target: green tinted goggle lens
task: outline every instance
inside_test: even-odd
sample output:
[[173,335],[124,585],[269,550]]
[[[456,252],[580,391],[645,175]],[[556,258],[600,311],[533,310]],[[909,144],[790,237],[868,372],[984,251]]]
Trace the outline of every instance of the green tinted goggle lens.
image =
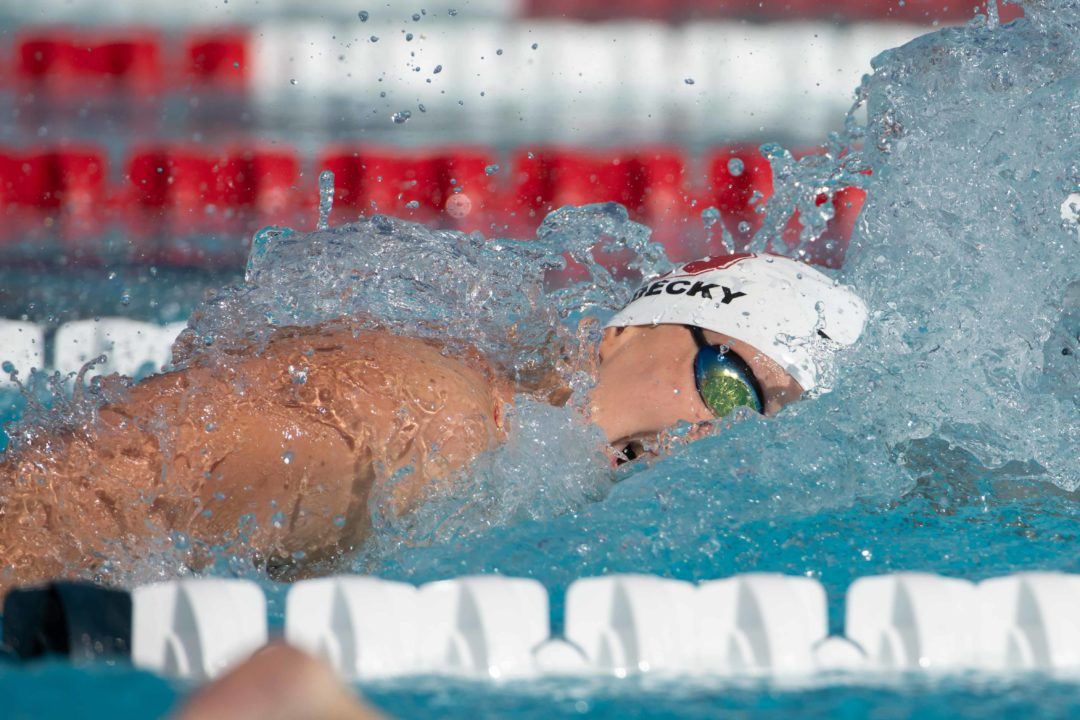
[[749,407],[759,413],[763,413],[763,402],[760,388],[750,368],[738,355],[731,351],[723,352],[708,343],[699,328],[691,328],[699,348],[694,364],[696,387],[704,403],[718,417],[724,417],[739,407]]

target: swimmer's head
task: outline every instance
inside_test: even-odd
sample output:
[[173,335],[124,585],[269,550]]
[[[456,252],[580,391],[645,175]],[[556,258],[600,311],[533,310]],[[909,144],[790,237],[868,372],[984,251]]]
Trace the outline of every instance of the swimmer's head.
[[618,449],[642,442],[681,421],[694,423],[714,419],[742,403],[770,415],[794,400],[820,389],[834,347],[853,345],[861,334],[868,314],[864,303],[853,291],[808,265],[785,257],[744,253],[694,261],[646,282],[608,323],[600,347],[599,379],[590,398],[594,420]]

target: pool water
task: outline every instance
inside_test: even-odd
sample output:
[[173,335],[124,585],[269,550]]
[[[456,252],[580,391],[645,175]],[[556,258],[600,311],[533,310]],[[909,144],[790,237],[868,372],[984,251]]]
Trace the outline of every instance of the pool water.
[[[788,408],[775,418],[740,417],[716,423],[715,432],[693,443],[680,442],[677,428],[665,457],[609,470],[595,434],[572,406],[556,410],[523,396],[511,417],[517,428],[509,443],[481,458],[466,476],[407,519],[375,517],[375,537],[350,569],[416,583],[484,571],[536,578],[549,588],[557,633],[566,585],[578,577],[615,572],[642,572],[700,581],[756,570],[818,577],[829,592],[831,630],[842,631],[843,594],[855,577],[917,569],[976,580],[1026,570],[1080,571],[1076,542],[1080,526],[1080,434],[1080,304],[1077,224],[1061,219],[1061,203],[1080,188],[1080,2],[1043,0],[1025,5],[1026,18],[1002,28],[984,20],[937,32],[877,57],[844,133],[828,139],[826,155],[795,161],[780,147],[767,147],[778,186],[753,247],[760,250],[799,207],[809,242],[832,210],[815,197],[858,183],[870,193],[841,276],[865,296],[873,317],[861,345],[840,357],[831,392]],[[241,284],[189,301],[205,358],[265,335],[271,324],[306,323],[364,309],[405,330],[466,318],[444,331],[499,356],[511,368],[528,366],[551,336],[590,347],[598,331],[580,318],[604,319],[630,296],[637,276],[671,266],[661,250],[615,206],[562,210],[548,218],[533,242],[487,241],[381,218],[306,235],[270,234],[257,244]],[[1073,717],[1080,708],[1080,684],[1067,677],[1032,676],[870,676],[802,684],[654,677],[488,683],[426,678],[361,687],[378,706],[401,717],[665,717]],[[121,666],[84,668],[51,664],[0,668],[0,691],[12,716],[139,717],[159,712],[190,689]],[[626,277],[611,274],[589,251],[599,236],[632,259]],[[562,288],[544,284],[544,269],[557,269],[565,252],[581,265],[581,281]],[[261,576],[271,596],[272,622],[280,625],[282,587]],[[588,388],[587,372],[570,362],[563,378],[577,390]],[[539,330],[510,347],[505,329],[514,324]]]

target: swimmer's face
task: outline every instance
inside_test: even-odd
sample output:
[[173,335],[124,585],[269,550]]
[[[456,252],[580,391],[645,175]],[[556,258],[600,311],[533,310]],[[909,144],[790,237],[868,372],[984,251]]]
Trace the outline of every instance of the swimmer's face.
[[[694,362],[698,349],[690,330],[680,324],[607,328],[599,348],[600,362],[597,383],[590,396],[593,420],[605,433],[609,442],[620,452],[629,446],[635,450],[664,430],[682,421],[696,423],[716,419],[706,406],[696,388]],[[704,331],[708,344],[728,346],[750,366],[762,389],[765,414],[772,414],[802,395],[802,387],[776,363],[747,344],[719,333]]]

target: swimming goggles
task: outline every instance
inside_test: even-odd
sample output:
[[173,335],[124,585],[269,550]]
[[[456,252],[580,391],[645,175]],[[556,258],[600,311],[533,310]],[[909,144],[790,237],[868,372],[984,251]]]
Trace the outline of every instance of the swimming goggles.
[[759,413],[764,413],[763,394],[759,383],[747,363],[731,349],[710,344],[699,327],[686,325],[698,348],[694,363],[694,371],[697,390],[706,406],[719,418],[726,416],[739,407],[749,407]]

